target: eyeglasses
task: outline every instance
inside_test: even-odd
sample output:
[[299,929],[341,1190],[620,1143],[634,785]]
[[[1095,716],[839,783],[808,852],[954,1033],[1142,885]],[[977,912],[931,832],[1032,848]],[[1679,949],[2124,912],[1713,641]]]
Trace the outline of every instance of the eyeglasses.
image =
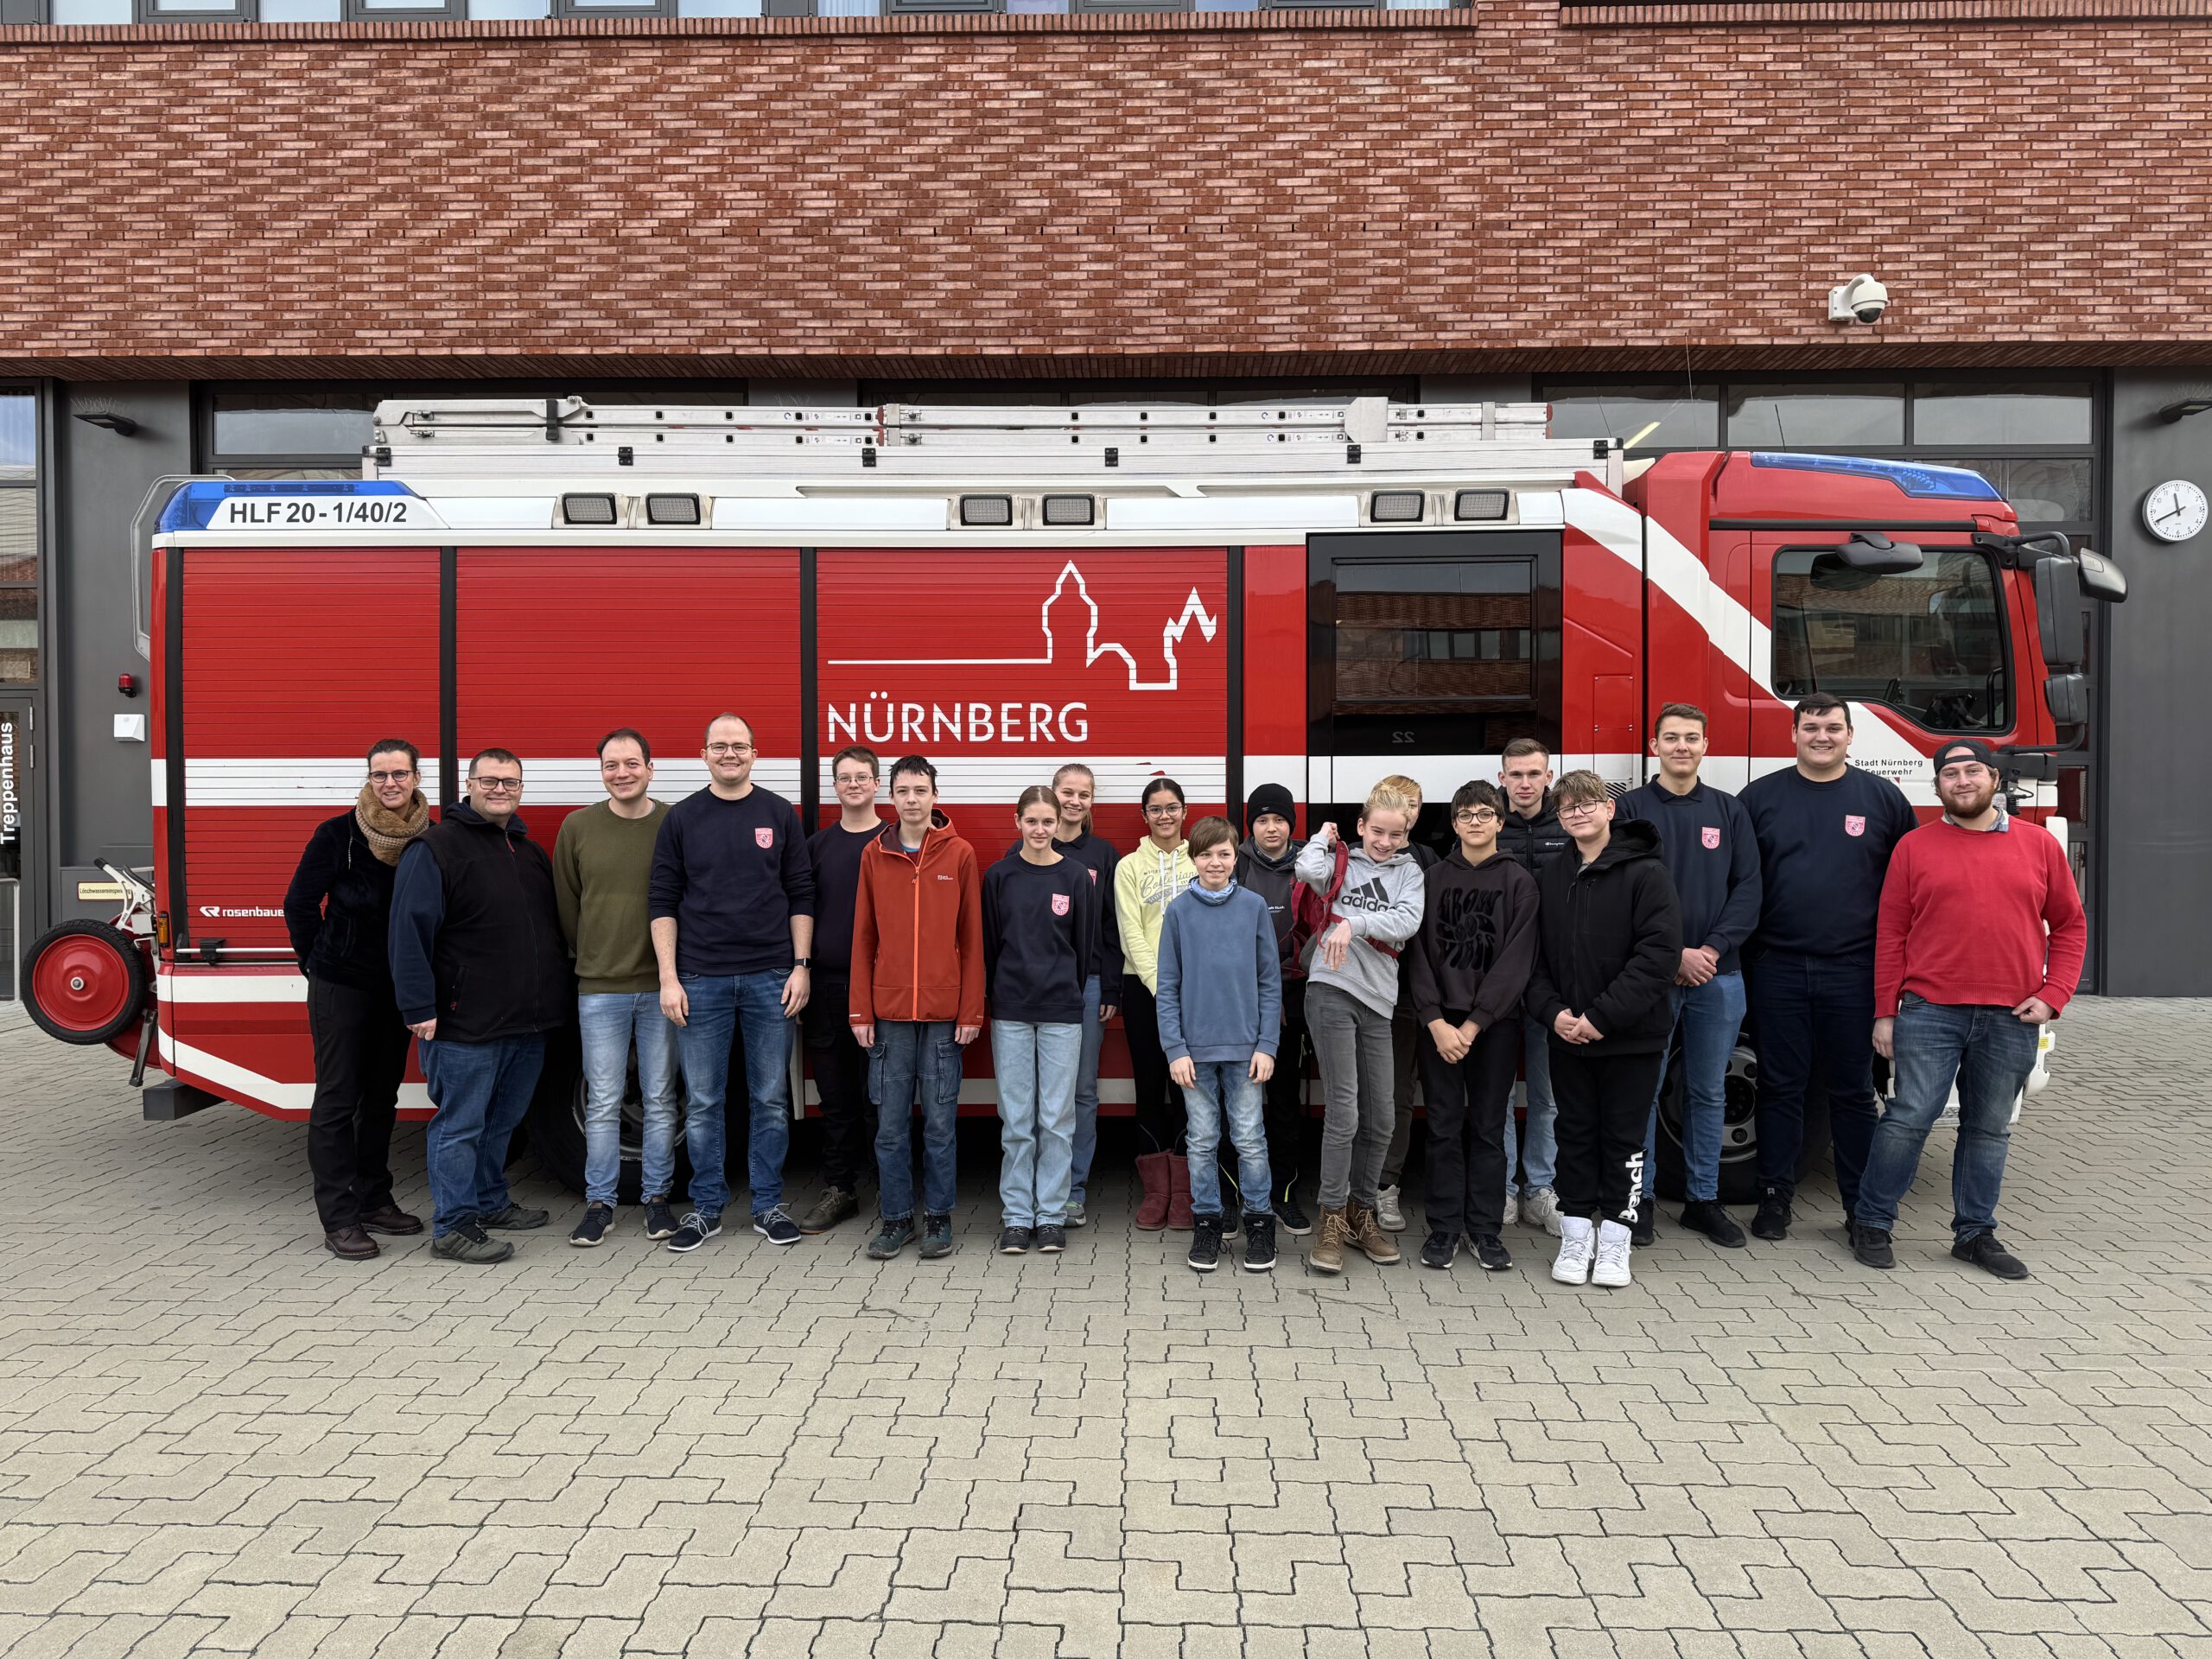
[[376,784],[394,784],[406,782],[416,775],[412,769],[407,770],[371,772],[368,775],[370,781]]
[[1462,810],[1454,814],[1453,821],[1457,823],[1476,826],[1493,825],[1501,822],[1499,817],[1494,810],[1485,808]]
[[709,743],[705,748],[705,753],[711,758],[735,757],[753,753],[755,746],[748,742],[740,743]]
[[1146,817],[1169,817],[1181,815],[1185,810],[1184,804],[1172,802],[1164,805],[1148,806],[1143,808]]
[[1611,801],[1608,800],[1582,802],[1559,807],[1557,815],[1562,819],[1587,817],[1611,805]]
[[487,793],[502,793],[518,794],[523,789],[523,779],[519,778],[472,776],[468,780],[471,785]]

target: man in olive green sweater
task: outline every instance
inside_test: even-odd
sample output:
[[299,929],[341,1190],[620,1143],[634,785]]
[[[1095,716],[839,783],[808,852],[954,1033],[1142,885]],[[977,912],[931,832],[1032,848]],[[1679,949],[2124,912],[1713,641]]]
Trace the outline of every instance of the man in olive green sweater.
[[559,829],[553,860],[561,925],[575,957],[587,1103],[585,1117],[587,1208],[569,1236],[573,1246],[596,1247],[613,1224],[621,1170],[620,1117],[631,1046],[634,1036],[644,1106],[643,1190],[648,1238],[667,1238],[679,1230],[667,1200],[673,1180],[678,1073],[676,1029],[661,1010],[648,912],[648,887],[658,833],[668,808],[649,798],[653,768],[645,737],[626,727],[610,734],[599,744],[600,773],[609,799],[569,814]]

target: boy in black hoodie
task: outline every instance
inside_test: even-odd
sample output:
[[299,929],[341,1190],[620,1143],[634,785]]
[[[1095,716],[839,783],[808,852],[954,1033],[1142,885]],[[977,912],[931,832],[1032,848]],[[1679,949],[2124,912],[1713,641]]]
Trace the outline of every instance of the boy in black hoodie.
[[1615,804],[1596,773],[1576,770],[1560,779],[1554,794],[1560,822],[1575,847],[1545,866],[1538,876],[1540,950],[1528,990],[1528,1007],[1547,1027],[1557,1125],[1561,1243],[1552,1276],[1561,1283],[1625,1287],[1640,1192],[1645,1124],[1673,1020],[1671,988],[1681,950],[1680,913],[1674,885],[1659,857],[1659,834],[1648,823],[1613,823]]
[[1276,1065],[1265,1087],[1265,1124],[1268,1160],[1275,1188],[1273,1203],[1275,1219],[1283,1230],[1300,1236],[1310,1234],[1313,1224],[1293,1196],[1306,1115],[1303,1096],[1306,1031],[1303,1008],[1306,978],[1300,959],[1307,937],[1296,915],[1294,863],[1305,842],[1294,837],[1295,806],[1289,790],[1278,784],[1262,784],[1250,793],[1245,814],[1247,837],[1239,849],[1233,878],[1236,885],[1256,893],[1267,903],[1281,952],[1281,1011]]
[[1512,1264],[1501,1239],[1507,1170],[1502,1136],[1522,1052],[1521,998],[1535,962],[1538,904],[1535,880],[1497,843],[1508,804],[1495,785],[1470,781],[1453,795],[1451,818],[1459,842],[1427,876],[1423,927],[1406,953],[1414,1016],[1421,1026],[1420,1061],[1427,1109],[1428,1173],[1426,1205],[1429,1234],[1421,1255],[1425,1267],[1450,1268],[1461,1235],[1468,1236],[1483,1268],[1502,1272]]

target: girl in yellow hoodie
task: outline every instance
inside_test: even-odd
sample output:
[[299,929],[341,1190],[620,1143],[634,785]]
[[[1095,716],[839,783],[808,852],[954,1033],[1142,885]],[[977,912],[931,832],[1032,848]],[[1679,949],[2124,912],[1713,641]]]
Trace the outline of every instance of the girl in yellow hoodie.
[[1182,1142],[1185,1120],[1179,1090],[1170,1090],[1167,1064],[1156,1025],[1157,945],[1167,906],[1197,874],[1182,834],[1186,805],[1182,788],[1171,779],[1155,777],[1140,797],[1147,830],[1147,839],[1120,860],[1116,870],[1114,899],[1124,957],[1122,1016],[1133,1068],[1136,1123],[1152,1148],[1136,1160],[1144,1191],[1135,1224],[1145,1230],[1192,1226],[1186,1165],[1176,1149]]

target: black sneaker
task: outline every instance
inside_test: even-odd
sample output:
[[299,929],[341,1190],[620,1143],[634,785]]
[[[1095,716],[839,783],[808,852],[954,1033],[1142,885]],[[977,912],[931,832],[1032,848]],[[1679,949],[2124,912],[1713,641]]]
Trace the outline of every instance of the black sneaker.
[[925,1214],[919,1255],[924,1259],[938,1259],[951,1254],[954,1247],[950,1215]]
[[779,1205],[768,1211],[754,1214],[752,1222],[753,1230],[773,1245],[781,1246],[795,1245],[801,1237],[800,1229]]
[[1955,1242],[1951,1253],[1956,1258],[1968,1262],[2000,1278],[2011,1281],[2025,1280],[2031,1276],[2028,1266],[2004,1248],[1993,1231]]
[[506,1241],[491,1239],[474,1218],[461,1220],[448,1233],[433,1238],[430,1253],[444,1259],[474,1264],[490,1264],[505,1261],[514,1254],[513,1246]]
[[1063,1226],[1047,1224],[1039,1226],[1035,1230],[1035,1246],[1041,1254],[1054,1254],[1062,1252],[1065,1247],[1065,1236]]
[[1692,1200],[1686,1204],[1679,1217],[1681,1225],[1707,1236],[1715,1245],[1730,1249],[1744,1248],[1746,1242],[1745,1232],[1720,1203],[1712,1200]]
[[1067,1231],[1086,1228],[1090,1224],[1085,1205],[1080,1201],[1070,1201],[1064,1216],[1063,1225]]
[[1424,1267],[1437,1269],[1448,1269],[1455,1261],[1459,1241],[1454,1234],[1440,1230],[1432,1230],[1428,1234],[1421,1251],[1420,1260]]
[[998,1245],[998,1252],[1003,1255],[1020,1255],[1027,1254],[1036,1241],[1033,1230],[1021,1226],[1009,1226],[1003,1230]]
[[826,1232],[858,1212],[857,1197],[854,1191],[831,1185],[826,1187],[821,1198],[797,1223],[801,1232],[810,1236]]
[[677,1230],[679,1224],[671,1206],[664,1197],[645,1200],[645,1236],[650,1240],[659,1241],[670,1237]]
[[1278,1228],[1294,1236],[1306,1236],[1313,1232],[1313,1223],[1292,1195],[1290,1189],[1287,1187],[1277,1198],[1274,1205],[1274,1218]]
[[511,1201],[499,1212],[480,1216],[477,1222],[484,1228],[510,1230],[529,1230],[544,1227],[550,1219],[550,1210],[524,1208]]
[[1221,1254],[1224,1232],[1222,1217],[1217,1215],[1194,1217],[1192,1240],[1186,1261],[1193,1269],[1201,1273],[1211,1273],[1217,1269]]
[[1276,1261],[1276,1218],[1269,1215],[1255,1214],[1244,1217],[1243,1225],[1246,1242],[1242,1266],[1244,1271],[1256,1273],[1272,1271]]
[[1471,1237],[1469,1243],[1479,1267],[1487,1271],[1498,1272],[1509,1270],[1512,1265],[1512,1259],[1497,1234],[1486,1234]]
[[614,1219],[613,1206],[600,1203],[588,1204],[582,1217],[571,1231],[569,1240],[572,1245],[582,1248],[595,1247],[602,1243]]
[[1853,1255],[1861,1264],[1872,1268],[1891,1269],[1895,1265],[1891,1233],[1888,1230],[1854,1223],[1849,1224],[1847,1232]]
[[917,1238],[917,1230],[912,1218],[908,1217],[882,1222],[879,1233],[868,1246],[866,1253],[871,1260],[890,1260],[899,1255],[906,1245]]
[[1652,1244],[1656,1238],[1656,1208],[1650,1198],[1647,1194],[1639,1204],[1637,1218],[1631,1229],[1631,1243],[1634,1248],[1644,1248]]
[[1765,1187],[1749,1229],[1752,1235],[1764,1240],[1777,1241],[1786,1239],[1792,1219],[1791,1200],[1777,1187]]
[[721,1235],[722,1230],[718,1215],[709,1216],[696,1211],[686,1213],[677,1231],[668,1238],[665,1248],[671,1252],[686,1253],[697,1249],[707,1241]]

